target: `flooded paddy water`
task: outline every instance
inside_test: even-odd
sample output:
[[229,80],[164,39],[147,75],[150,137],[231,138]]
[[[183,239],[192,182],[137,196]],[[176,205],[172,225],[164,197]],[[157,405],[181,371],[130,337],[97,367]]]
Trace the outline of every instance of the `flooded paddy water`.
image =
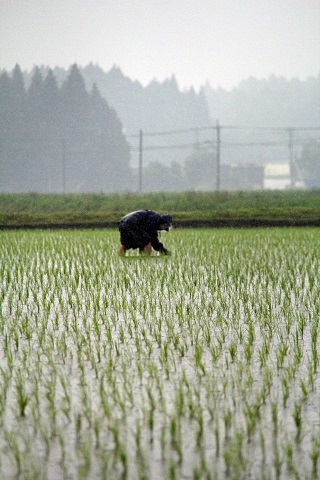
[[173,256],[141,258],[134,251],[129,258],[118,258],[118,234],[115,230],[35,231],[0,231],[0,478],[12,479],[130,479],[315,479],[319,477],[320,423],[319,321],[320,317],[320,235],[316,228],[267,229],[177,229],[162,237]]

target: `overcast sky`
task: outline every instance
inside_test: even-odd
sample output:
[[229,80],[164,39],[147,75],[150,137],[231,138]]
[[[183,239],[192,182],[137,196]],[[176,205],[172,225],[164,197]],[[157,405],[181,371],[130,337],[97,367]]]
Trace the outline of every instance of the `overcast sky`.
[[0,0],[0,67],[11,71],[17,62],[24,69],[30,69],[36,64],[67,67],[74,63],[84,66],[91,62],[99,64],[106,72],[114,65],[119,66],[125,75],[146,85],[154,78],[160,81],[175,75],[181,89],[193,86],[197,89],[208,81],[214,87],[220,86],[229,89],[248,77],[267,78],[272,74],[290,79],[296,76],[303,80],[310,76],[318,76],[320,72],[320,0]]

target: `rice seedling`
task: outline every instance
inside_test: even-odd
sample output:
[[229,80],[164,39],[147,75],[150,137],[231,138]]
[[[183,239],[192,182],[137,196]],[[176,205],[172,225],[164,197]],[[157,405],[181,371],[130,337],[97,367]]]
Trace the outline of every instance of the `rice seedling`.
[[294,403],[293,412],[292,414],[295,426],[296,426],[296,437],[295,435],[296,442],[299,442],[301,436],[302,424],[302,417],[301,415],[302,405],[301,401],[299,401]]
[[319,431],[317,434],[312,436],[311,445],[311,451],[309,454],[312,464],[311,474],[311,478],[315,478],[314,479],[318,478],[319,463],[320,451],[320,440]]
[[26,391],[24,385],[25,385],[23,377],[22,379],[22,374],[19,370],[17,374],[16,385],[17,400],[18,406],[18,412],[21,417],[25,416],[25,411],[29,402],[29,396]]

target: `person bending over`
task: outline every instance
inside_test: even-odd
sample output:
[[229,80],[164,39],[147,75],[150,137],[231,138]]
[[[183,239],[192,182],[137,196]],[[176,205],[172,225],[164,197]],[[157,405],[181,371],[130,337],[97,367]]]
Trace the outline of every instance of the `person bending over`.
[[169,252],[158,239],[158,231],[168,231],[172,225],[172,216],[167,214],[161,215],[155,211],[146,209],[132,212],[123,217],[118,223],[120,235],[120,244],[119,255],[124,256],[127,250],[139,248],[140,251],[150,255],[152,250],[152,248],[157,251],[164,254],[169,254]]

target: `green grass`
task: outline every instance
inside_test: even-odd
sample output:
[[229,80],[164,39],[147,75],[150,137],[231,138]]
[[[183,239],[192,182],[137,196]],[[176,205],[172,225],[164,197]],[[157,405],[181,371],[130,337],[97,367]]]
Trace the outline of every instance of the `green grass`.
[[201,226],[240,225],[247,226],[275,224],[281,225],[308,224],[318,225],[320,221],[320,190],[301,190],[295,191],[224,192],[197,192],[134,194],[70,194],[62,195],[54,194],[0,194],[0,226],[69,226],[115,226],[117,220],[130,211],[145,208],[153,209],[162,212],[170,212],[173,216],[177,226]]
[[317,228],[229,229],[175,229],[161,236],[163,243],[173,254],[169,257],[138,257],[136,251],[124,258],[117,257],[119,238],[117,230],[1,231],[0,238],[0,478],[52,480],[57,478],[101,480],[197,478],[201,479],[288,478],[317,480],[319,472],[319,402],[320,236]]

